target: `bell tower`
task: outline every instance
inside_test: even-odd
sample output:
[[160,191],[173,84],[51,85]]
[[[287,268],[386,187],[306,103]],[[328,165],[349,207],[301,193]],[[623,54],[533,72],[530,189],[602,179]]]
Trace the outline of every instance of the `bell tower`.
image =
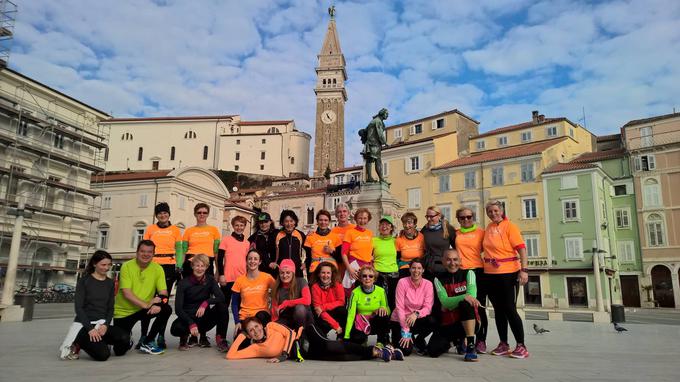
[[347,79],[345,58],[342,53],[335,21],[335,7],[331,6],[328,11],[330,18],[322,47],[318,57],[318,65],[315,69],[317,77],[316,85],[314,90],[316,95],[316,119],[314,161],[314,176],[322,176],[328,167],[333,171],[344,167],[344,107],[347,100],[347,94],[345,88],[345,83]]

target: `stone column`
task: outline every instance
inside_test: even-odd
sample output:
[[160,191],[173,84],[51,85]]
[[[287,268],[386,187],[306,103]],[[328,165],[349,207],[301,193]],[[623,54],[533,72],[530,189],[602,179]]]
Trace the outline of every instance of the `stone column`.
[[366,208],[371,212],[372,218],[367,227],[377,234],[378,230],[378,223],[382,215],[389,215],[393,217],[395,221],[399,218],[398,214],[402,207],[398,201],[391,195],[388,184],[383,182],[376,182],[372,183],[362,183],[360,192],[352,206],[355,211],[358,208]]
[[680,286],[678,270],[674,270],[672,274],[671,273],[673,292],[674,298],[675,308],[678,309],[680,308]]

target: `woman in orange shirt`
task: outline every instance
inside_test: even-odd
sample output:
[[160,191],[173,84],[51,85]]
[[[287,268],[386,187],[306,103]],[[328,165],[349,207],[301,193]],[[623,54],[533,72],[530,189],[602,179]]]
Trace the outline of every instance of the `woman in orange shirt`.
[[417,218],[415,214],[411,212],[406,212],[401,218],[402,224],[404,228],[399,234],[395,242],[398,256],[399,274],[399,278],[410,277],[410,264],[412,260],[419,259],[423,259],[425,252],[425,245],[423,233],[418,232],[417,227]]
[[[365,208],[359,208],[354,215],[354,219],[356,223],[355,227],[347,231],[344,237],[342,247],[342,258],[346,271],[343,280],[343,285],[346,289],[350,289],[356,280],[358,280],[358,271],[361,266],[366,265],[372,265],[373,259],[372,253],[373,249],[372,240],[373,236],[373,232],[366,227],[372,217],[370,211]],[[347,291],[347,296],[351,290]]]
[[217,227],[213,226],[207,224],[210,208],[206,203],[197,203],[194,208],[194,213],[196,220],[196,225],[185,230],[183,237],[183,253],[187,253],[184,260],[182,273],[183,277],[189,277],[192,273],[191,264],[190,259],[195,255],[200,254],[204,254],[210,258],[210,264],[206,273],[212,276],[215,274],[214,269],[214,260],[219,248],[221,235]]
[[[487,203],[485,208],[487,215],[491,221],[487,226],[483,242],[485,280],[490,299],[495,311],[495,321],[501,343],[490,353],[494,355],[508,355],[514,358],[526,358],[530,355],[525,346],[523,324],[516,308],[516,299],[520,285],[525,285],[528,280],[526,247],[518,227],[509,221],[505,215],[503,204],[499,201],[495,200]],[[508,323],[517,343],[515,350],[511,351],[507,339]]]
[[311,262],[309,272],[314,272],[317,266],[323,262],[330,262],[337,268],[337,263],[336,259],[341,251],[342,240],[329,228],[331,216],[329,211],[321,209],[316,215],[317,227],[316,231],[307,235],[304,245],[311,257]]
[[464,207],[456,210],[456,218],[460,226],[456,233],[456,240],[455,245],[461,259],[461,268],[465,270],[473,270],[475,273],[477,289],[477,299],[482,304],[478,309],[481,322],[479,331],[477,333],[477,340],[476,347],[477,353],[486,353],[486,343],[485,343],[488,327],[488,320],[484,306],[486,305],[487,293],[485,286],[484,271],[484,264],[482,256],[482,245],[484,237],[484,230],[477,226],[474,213],[470,208]]

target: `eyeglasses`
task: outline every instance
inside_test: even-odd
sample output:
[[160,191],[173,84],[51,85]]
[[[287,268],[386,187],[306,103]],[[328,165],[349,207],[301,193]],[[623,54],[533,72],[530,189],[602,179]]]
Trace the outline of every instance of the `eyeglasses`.
[[197,214],[195,215],[207,215],[210,213],[206,211],[200,211],[195,213]]
[[424,216],[428,219],[432,219],[438,216],[439,216],[439,214],[436,214],[432,215],[426,215]]
[[473,220],[473,216],[471,215],[469,216],[458,216],[457,219],[460,220]]
[[361,278],[373,279],[374,277],[374,275],[372,274],[363,274],[362,273]]

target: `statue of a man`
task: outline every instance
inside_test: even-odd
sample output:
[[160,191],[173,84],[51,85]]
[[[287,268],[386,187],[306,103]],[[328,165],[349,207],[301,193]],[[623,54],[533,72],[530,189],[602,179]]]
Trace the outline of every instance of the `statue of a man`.
[[385,126],[384,122],[388,117],[388,110],[383,107],[373,118],[366,128],[359,131],[364,147],[362,153],[365,161],[366,175],[366,182],[376,182],[372,176],[371,171],[371,164],[373,163],[380,182],[384,181],[383,176],[381,155],[382,147],[386,145]]

